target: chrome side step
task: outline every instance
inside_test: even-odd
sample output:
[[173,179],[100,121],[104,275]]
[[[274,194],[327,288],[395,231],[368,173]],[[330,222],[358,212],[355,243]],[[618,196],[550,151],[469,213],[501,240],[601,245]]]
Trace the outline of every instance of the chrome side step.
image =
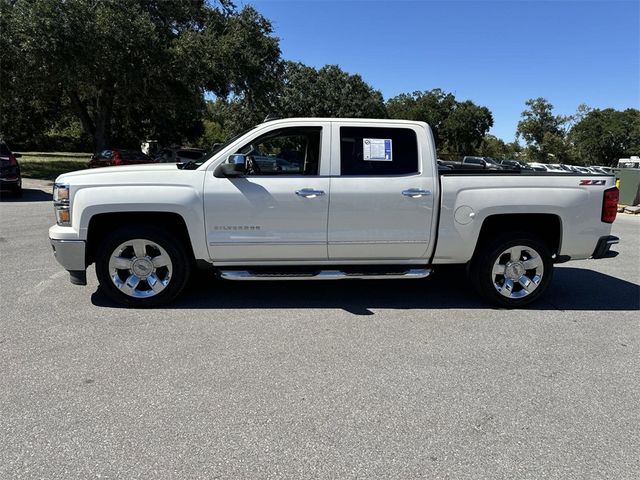
[[371,274],[361,273],[349,273],[338,270],[324,270],[308,274],[300,273],[268,273],[254,272],[246,270],[219,270],[221,279],[240,281],[247,280],[255,281],[256,280],[331,280],[354,279],[415,279],[426,278],[432,273],[432,269],[410,269],[404,272],[388,273],[375,273]]

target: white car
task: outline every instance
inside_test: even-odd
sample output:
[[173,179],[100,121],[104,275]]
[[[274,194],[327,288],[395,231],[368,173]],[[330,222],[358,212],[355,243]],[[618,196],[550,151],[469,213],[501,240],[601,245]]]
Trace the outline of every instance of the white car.
[[556,173],[568,173],[563,169],[558,165],[554,165],[534,162],[527,164],[531,167],[536,171],[540,171]]
[[[619,240],[610,235],[619,196],[612,177],[570,174],[557,175],[521,170],[472,170],[453,167],[439,171],[431,128],[424,122],[393,120],[300,118],[269,121],[230,141],[200,165],[157,164],[87,170],[63,174],[55,181],[54,202],[57,222],[48,232],[58,262],[70,272],[72,283],[86,285],[86,267],[95,262],[97,276],[105,294],[116,302],[135,307],[148,307],[171,301],[182,291],[193,268],[212,268],[221,279],[235,280],[421,279],[444,264],[468,264],[469,280],[459,279],[462,292],[474,287],[486,300],[505,307],[520,307],[540,297],[551,281],[554,263],[616,255],[609,248]],[[287,162],[286,168],[279,168],[277,158]],[[250,296],[251,284],[243,287]]]

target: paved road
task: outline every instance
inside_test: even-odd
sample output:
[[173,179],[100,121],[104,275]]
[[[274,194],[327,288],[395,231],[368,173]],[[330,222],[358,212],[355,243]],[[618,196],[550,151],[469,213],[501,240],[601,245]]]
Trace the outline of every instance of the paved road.
[[0,478],[177,478],[282,478],[627,479],[640,478],[640,218],[621,217],[613,230],[624,239],[616,259],[570,263],[559,267],[546,300],[525,311],[489,309],[467,293],[469,287],[455,268],[423,281],[320,283],[315,282],[234,284],[199,276],[190,287],[190,292],[170,308],[142,311],[115,308],[99,293],[92,268],[88,287],[72,286],[52,257],[46,233],[53,216],[48,185],[29,180],[24,200],[0,203]]

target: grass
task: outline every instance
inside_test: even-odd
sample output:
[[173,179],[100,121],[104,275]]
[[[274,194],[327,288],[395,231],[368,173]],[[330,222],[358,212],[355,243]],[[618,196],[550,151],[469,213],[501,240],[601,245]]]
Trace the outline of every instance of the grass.
[[47,180],[54,180],[57,176],[71,171],[85,169],[90,158],[90,154],[66,153],[54,152],[50,153],[31,152],[27,153],[22,153],[22,158],[18,159],[21,171],[23,177]]

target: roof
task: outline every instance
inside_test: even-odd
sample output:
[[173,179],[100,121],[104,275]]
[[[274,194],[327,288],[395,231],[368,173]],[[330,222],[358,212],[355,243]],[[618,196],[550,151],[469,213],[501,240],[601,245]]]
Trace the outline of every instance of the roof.
[[365,118],[341,117],[294,117],[290,118],[282,118],[270,120],[261,124],[268,124],[272,125],[277,123],[300,122],[330,122],[334,121],[347,122],[368,123],[373,124],[390,124],[409,125],[422,124],[426,125],[426,122],[401,119],[387,119]]

